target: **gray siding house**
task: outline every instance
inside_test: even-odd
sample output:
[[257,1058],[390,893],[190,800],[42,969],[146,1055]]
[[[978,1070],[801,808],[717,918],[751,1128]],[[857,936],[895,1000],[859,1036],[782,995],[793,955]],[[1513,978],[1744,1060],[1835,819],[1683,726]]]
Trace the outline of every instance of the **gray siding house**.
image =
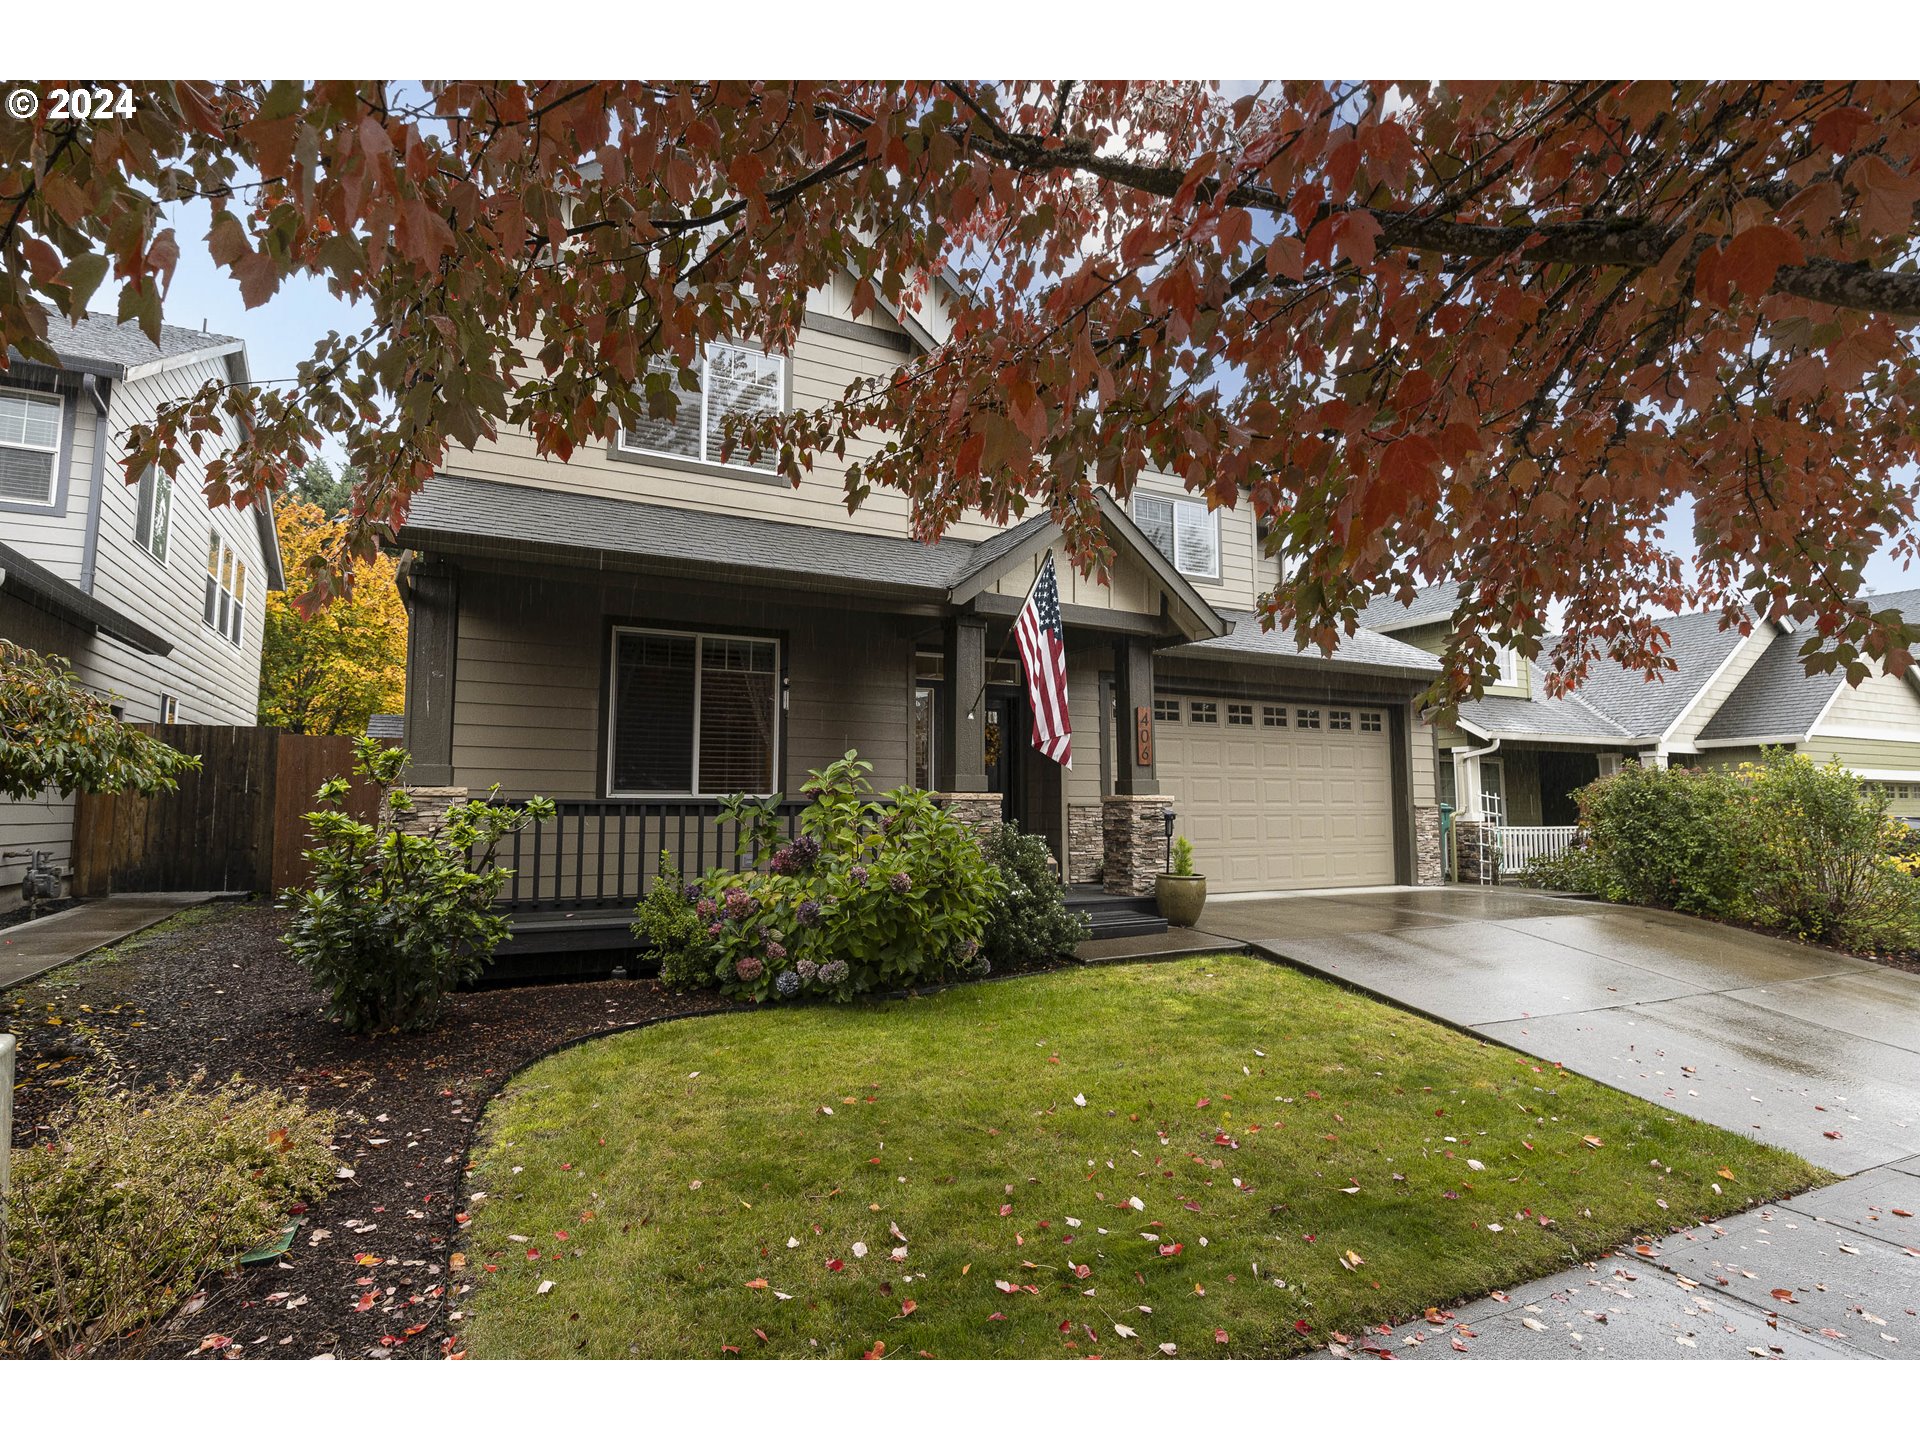
[[1073,768],[1060,768],[1032,751],[1011,623],[1058,531],[1045,516],[1002,527],[970,514],[932,545],[913,539],[904,496],[877,492],[849,515],[839,462],[829,456],[796,488],[745,462],[718,462],[724,416],[836,399],[855,376],[883,373],[943,333],[938,295],[920,311],[853,317],[850,282],[815,293],[790,357],[716,344],[677,413],[564,462],[543,456],[518,432],[454,457],[420,494],[399,534],[412,631],[404,722],[418,785],[558,799],[560,819],[522,842],[519,902],[563,910],[628,904],[663,847],[680,870],[726,858],[712,824],[716,797],[734,791],[796,793],[808,772],[855,748],[872,763],[879,788],[911,783],[944,793],[972,816],[1002,815],[1047,838],[1068,880],[1137,896],[1165,859],[1164,811],[1173,810],[1216,894],[1437,880],[1436,747],[1413,702],[1438,671],[1430,654],[1364,630],[1329,659],[1260,630],[1251,613],[1280,574],[1246,510],[1210,510],[1172,477],[1147,477],[1130,497],[1102,499],[1115,561],[1105,582],[1080,575],[1057,555],[1075,732]]
[[[241,340],[168,326],[156,347],[134,326],[94,314],[76,327],[52,317],[48,334],[62,367],[31,365],[15,352],[0,379],[0,634],[36,650],[66,657],[82,680],[103,695],[130,721],[249,725],[255,722],[265,593],[284,584],[271,511],[208,506],[201,492],[201,460],[189,454],[172,482],[153,472],[128,485],[115,458],[119,439],[131,425],[152,420],[159,404],[196,392],[207,380],[246,381],[246,350]],[[1,885],[17,884],[33,850],[50,851],[63,875],[69,866],[73,801],[50,794],[25,802],[0,804]]]

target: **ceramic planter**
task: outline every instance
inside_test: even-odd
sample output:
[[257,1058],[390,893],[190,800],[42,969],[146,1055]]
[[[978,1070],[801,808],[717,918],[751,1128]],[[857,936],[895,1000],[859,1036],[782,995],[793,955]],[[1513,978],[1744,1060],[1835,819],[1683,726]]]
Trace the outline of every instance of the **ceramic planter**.
[[1178,876],[1167,872],[1156,876],[1155,893],[1159,914],[1171,925],[1191,928],[1197,924],[1207,899],[1206,878],[1202,875]]

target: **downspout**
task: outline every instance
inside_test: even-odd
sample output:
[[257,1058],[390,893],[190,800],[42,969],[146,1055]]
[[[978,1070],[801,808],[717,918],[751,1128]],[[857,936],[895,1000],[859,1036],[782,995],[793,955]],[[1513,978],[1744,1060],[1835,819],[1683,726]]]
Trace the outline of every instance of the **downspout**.
[[[1502,742],[1502,737],[1496,737],[1486,746],[1474,749],[1455,748],[1450,752],[1456,764],[1462,759],[1475,759],[1489,755],[1498,751]],[[1476,784],[1476,798],[1475,813],[1471,818],[1477,820],[1484,819],[1484,812],[1479,803],[1483,790]]]
[[96,413],[95,431],[91,465],[91,488],[79,586],[84,593],[92,594],[95,586],[98,544],[103,504],[104,459],[107,446],[106,423],[110,382],[89,374],[81,375],[81,389],[92,403]]

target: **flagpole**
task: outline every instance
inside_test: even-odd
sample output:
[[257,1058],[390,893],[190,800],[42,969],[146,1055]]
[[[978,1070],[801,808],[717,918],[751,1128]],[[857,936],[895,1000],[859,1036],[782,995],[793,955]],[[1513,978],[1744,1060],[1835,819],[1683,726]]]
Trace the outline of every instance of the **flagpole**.
[[[1033,593],[1045,568],[1045,560],[1051,558],[1052,550],[1050,546],[1045,553],[1042,565],[1037,568],[1021,609],[1024,610],[1026,603],[1031,601]],[[966,718],[970,721],[975,718],[979,704],[983,700],[988,684],[986,675],[983,671],[982,684],[975,700],[968,708]],[[1015,626],[1010,624],[1007,635],[993,658],[994,663],[1000,660],[1013,637]]]

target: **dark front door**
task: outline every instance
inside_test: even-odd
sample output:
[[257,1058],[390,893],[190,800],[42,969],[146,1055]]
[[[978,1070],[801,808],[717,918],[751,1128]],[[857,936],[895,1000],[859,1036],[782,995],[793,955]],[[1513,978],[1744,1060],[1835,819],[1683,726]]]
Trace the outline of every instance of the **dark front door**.
[[1027,736],[1024,719],[1024,702],[1019,690],[990,689],[986,698],[986,769],[989,791],[1002,796],[1002,819],[1019,823],[1026,828],[1023,799],[1022,774]]

